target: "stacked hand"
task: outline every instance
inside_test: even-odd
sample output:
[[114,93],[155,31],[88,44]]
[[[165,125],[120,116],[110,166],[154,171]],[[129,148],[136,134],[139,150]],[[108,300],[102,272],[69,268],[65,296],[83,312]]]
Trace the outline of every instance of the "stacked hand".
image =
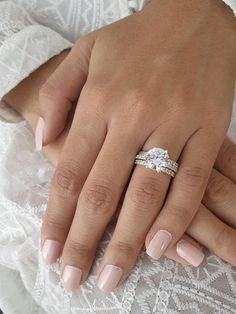
[[[40,94],[41,112],[36,134],[37,148],[54,141],[64,129],[69,112],[73,107],[73,103],[79,98],[72,124],[59,159],[51,187],[50,196],[42,231],[42,250],[46,262],[52,263],[62,254],[62,279],[66,289],[75,290],[86,278],[91,267],[97,246],[109,221],[120,206],[120,210],[115,230],[98,271],[98,286],[105,291],[110,291],[127,277],[144,243],[150,256],[157,259],[163,254],[198,267],[203,259],[203,252],[193,238],[232,264],[236,264],[234,241],[236,224],[232,211],[235,201],[235,145],[225,140],[211,176],[211,170],[226,134],[231,116],[236,70],[236,37],[234,17],[221,1],[168,0],[151,3],[141,12],[97,31],[79,40],[66,58],[43,86]],[[134,159],[140,150],[148,150],[153,147],[168,149],[170,158],[179,162],[179,169],[173,181],[167,174],[154,172],[139,165],[134,168]],[[210,179],[202,205],[200,205],[210,175]]]

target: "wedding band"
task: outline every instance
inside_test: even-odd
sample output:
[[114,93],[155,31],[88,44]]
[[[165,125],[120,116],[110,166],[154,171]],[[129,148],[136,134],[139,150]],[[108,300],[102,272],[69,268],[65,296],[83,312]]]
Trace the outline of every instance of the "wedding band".
[[174,177],[178,169],[178,163],[170,159],[169,156],[168,151],[161,148],[153,147],[155,148],[153,148],[146,152],[145,151],[141,151],[136,155],[134,163],[140,165],[142,165],[158,173],[165,173],[171,176],[172,177]]

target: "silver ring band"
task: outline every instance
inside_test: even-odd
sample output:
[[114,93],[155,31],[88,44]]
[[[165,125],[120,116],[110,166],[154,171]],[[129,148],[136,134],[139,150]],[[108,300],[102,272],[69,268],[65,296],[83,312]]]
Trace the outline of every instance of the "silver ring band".
[[169,158],[168,151],[161,148],[157,148],[155,147],[146,152],[144,151],[140,151],[136,156],[134,163],[140,165],[142,165],[158,173],[162,172],[167,174],[171,176],[172,177],[174,177],[178,169],[178,163],[174,161]]

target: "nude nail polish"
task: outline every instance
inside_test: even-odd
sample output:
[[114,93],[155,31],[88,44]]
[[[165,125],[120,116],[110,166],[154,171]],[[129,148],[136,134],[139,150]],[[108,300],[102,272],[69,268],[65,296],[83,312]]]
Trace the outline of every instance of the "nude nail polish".
[[188,242],[184,240],[182,240],[178,242],[176,246],[176,251],[179,256],[185,260],[190,264],[193,266],[198,267],[202,262],[204,258],[204,253],[199,249],[194,246]]
[[82,274],[82,270],[76,267],[68,265],[66,265],[64,269],[62,277],[62,281],[64,288],[68,291],[72,292],[79,288],[80,284],[81,284]]
[[158,260],[163,254],[169,245],[172,239],[172,237],[170,233],[168,231],[164,230],[159,230],[156,234],[152,239],[149,244],[146,251],[147,254],[154,259]]
[[42,249],[42,255],[45,263],[47,264],[51,264],[55,263],[60,256],[61,254],[61,250],[62,246],[61,245],[58,241],[52,240],[45,240]]
[[36,150],[38,151],[42,150],[43,144],[43,136],[45,124],[44,120],[41,116],[38,121],[37,126],[35,132],[35,142]]
[[123,270],[119,267],[112,265],[106,265],[100,275],[97,284],[100,289],[104,292],[108,293],[112,291],[112,290],[116,288],[123,274]]

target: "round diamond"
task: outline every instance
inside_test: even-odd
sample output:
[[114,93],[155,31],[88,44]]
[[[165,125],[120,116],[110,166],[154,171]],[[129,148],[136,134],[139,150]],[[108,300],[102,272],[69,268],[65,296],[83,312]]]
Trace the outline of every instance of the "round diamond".
[[158,172],[161,172],[162,168],[166,165],[169,158],[168,153],[167,151],[160,148],[154,148],[150,150],[149,150],[147,154],[146,155],[146,160],[147,164],[150,168],[154,169]]

